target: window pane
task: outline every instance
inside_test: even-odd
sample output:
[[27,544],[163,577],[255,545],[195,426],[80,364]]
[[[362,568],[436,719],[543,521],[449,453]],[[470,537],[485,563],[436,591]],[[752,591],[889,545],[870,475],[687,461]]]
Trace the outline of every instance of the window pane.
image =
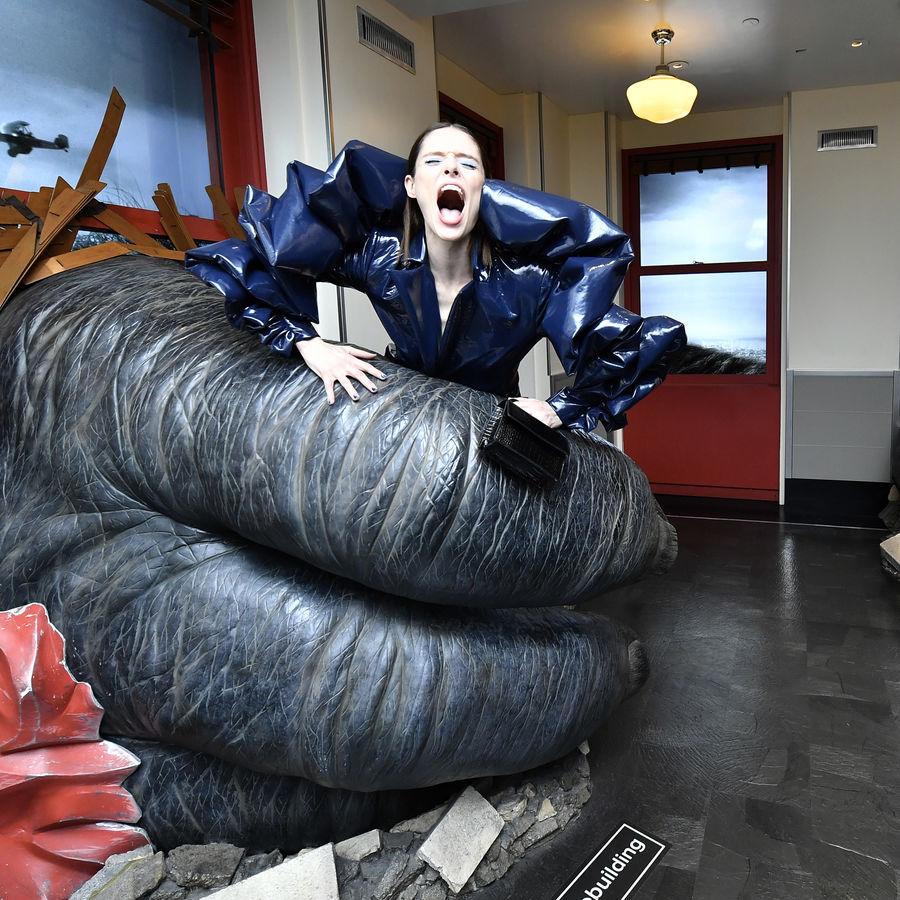
[[640,262],[642,266],[727,262],[761,261],[767,259],[767,167],[741,167],[646,175],[639,177],[640,195]]
[[672,373],[737,374],[764,374],[766,364],[766,272],[740,272],[699,274],[641,276],[641,315],[668,315],[684,323],[690,347]]
[[106,202],[153,209],[152,195],[158,183],[169,182],[181,213],[210,217],[213,210],[204,189],[210,180],[198,45],[184,27],[147,3],[113,0],[0,0],[6,40],[0,59],[0,75],[4,84],[3,123],[26,122],[34,137],[54,141],[59,134],[67,137],[70,150],[36,148],[11,156],[14,144],[0,144],[0,186],[31,191],[54,184],[58,175],[74,186],[78,179],[100,125],[112,87],[117,88],[127,104],[118,137],[102,177],[108,186],[99,197]]

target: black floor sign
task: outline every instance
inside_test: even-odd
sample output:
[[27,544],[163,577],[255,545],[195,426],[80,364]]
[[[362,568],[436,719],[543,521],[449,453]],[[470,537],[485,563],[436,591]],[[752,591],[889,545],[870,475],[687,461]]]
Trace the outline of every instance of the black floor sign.
[[668,849],[668,844],[625,823],[621,825],[594,856],[555,900],[623,900],[628,897]]

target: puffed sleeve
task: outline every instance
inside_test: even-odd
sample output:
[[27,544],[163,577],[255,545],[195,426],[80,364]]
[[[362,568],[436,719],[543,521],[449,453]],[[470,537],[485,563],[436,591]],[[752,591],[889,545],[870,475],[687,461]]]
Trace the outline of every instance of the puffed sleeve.
[[574,376],[574,383],[547,400],[567,427],[592,430],[599,424],[612,431],[626,423],[625,411],[659,384],[686,342],[683,325],[665,316],[643,318],[613,303],[633,255],[630,241],[620,229],[596,210],[572,200],[492,180],[486,184],[482,199],[481,216],[492,239],[520,258],[536,261],[547,268],[546,290],[541,309],[540,331],[552,342],[567,374]]
[[288,165],[286,190],[277,198],[261,190],[249,187],[238,220],[247,239],[222,241],[192,250],[186,256],[186,267],[225,295],[227,317],[234,326],[256,332],[262,341],[278,352],[289,354],[295,342],[317,335],[313,324],[319,321],[315,284],[318,279],[353,284],[341,274],[341,263],[347,253],[362,244],[375,228],[398,221],[406,198],[404,188],[405,160],[357,141],[348,143],[325,172],[296,161]]

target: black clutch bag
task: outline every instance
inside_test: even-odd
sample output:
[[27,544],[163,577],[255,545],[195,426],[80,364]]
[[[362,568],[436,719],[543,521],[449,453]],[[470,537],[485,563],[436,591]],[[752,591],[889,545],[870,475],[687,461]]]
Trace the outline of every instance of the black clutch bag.
[[480,441],[480,445],[485,456],[498,463],[512,474],[540,486],[546,486],[558,480],[568,449],[568,445],[563,434],[539,421],[515,404],[510,397],[499,404]]

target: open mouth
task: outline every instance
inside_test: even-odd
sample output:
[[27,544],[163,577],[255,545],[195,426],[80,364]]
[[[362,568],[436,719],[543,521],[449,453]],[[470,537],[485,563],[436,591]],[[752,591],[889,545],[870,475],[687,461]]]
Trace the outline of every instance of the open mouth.
[[446,185],[438,192],[437,203],[440,220],[446,225],[457,225],[462,219],[465,202],[462,190],[456,185]]

